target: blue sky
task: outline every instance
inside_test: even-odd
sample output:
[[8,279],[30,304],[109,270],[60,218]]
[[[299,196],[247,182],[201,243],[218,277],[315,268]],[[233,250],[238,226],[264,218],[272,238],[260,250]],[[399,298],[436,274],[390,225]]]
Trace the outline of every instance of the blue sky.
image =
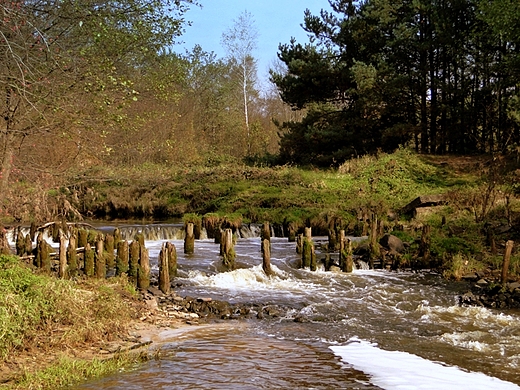
[[307,34],[301,27],[305,9],[310,9],[312,13],[318,15],[321,9],[331,9],[327,0],[198,0],[202,7],[192,7],[185,16],[186,20],[192,21],[192,25],[186,27],[186,32],[179,38],[184,42],[176,46],[176,52],[184,53],[185,49],[191,50],[197,43],[207,52],[215,52],[219,58],[225,57],[225,52],[220,42],[222,33],[233,25],[233,21],[244,11],[251,13],[255,21],[259,37],[257,50],[255,56],[258,61],[258,70],[260,81],[265,82],[268,76],[268,69],[275,59],[279,43],[289,43],[291,37],[295,37],[297,41],[303,43],[308,42]]

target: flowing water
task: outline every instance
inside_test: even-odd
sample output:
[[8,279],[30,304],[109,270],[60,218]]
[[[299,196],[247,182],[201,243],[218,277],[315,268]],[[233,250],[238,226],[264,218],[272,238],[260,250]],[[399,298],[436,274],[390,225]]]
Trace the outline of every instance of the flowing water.
[[[465,290],[464,284],[448,282],[433,274],[424,273],[390,272],[379,270],[356,270],[351,274],[295,269],[298,258],[294,244],[283,238],[272,238],[271,263],[275,276],[267,278],[262,271],[259,237],[239,238],[236,248],[238,270],[218,274],[219,246],[208,239],[196,240],[194,255],[183,255],[183,241],[178,238],[171,240],[177,247],[179,267],[177,294],[182,296],[209,297],[234,303],[258,303],[287,308],[280,317],[237,322],[230,320],[216,326],[194,326],[183,333],[174,336],[161,346],[160,358],[146,363],[133,370],[82,385],[76,389],[406,389],[520,389],[520,312],[503,312],[477,307],[459,307],[458,295]],[[164,238],[145,241],[156,272],[157,257]]]

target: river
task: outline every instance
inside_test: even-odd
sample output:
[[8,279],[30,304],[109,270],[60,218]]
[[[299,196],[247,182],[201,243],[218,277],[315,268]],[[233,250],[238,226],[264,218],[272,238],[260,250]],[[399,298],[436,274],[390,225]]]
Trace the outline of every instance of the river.
[[[520,312],[500,311],[477,307],[459,307],[458,296],[466,290],[463,283],[449,282],[434,274],[375,270],[355,270],[352,274],[298,269],[293,266],[298,260],[294,243],[284,238],[271,238],[271,264],[275,275],[269,278],[264,275],[261,265],[260,238],[253,236],[239,238],[236,247],[238,270],[218,274],[219,246],[209,239],[196,240],[194,255],[183,255],[183,241],[177,237],[170,239],[177,247],[179,270],[176,291],[179,296],[209,297],[234,303],[259,303],[288,309],[278,317],[240,321],[229,320],[218,326],[193,327],[162,345],[158,360],[152,360],[132,370],[81,385],[75,389],[383,389],[520,389]],[[157,257],[164,239],[156,237],[146,241],[154,271],[157,272]],[[326,240],[319,236],[315,241]]]

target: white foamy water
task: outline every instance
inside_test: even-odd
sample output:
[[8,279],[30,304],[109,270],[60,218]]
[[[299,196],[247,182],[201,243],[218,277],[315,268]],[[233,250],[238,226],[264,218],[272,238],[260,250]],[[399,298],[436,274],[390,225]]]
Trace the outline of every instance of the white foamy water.
[[475,390],[501,390],[511,389],[518,390],[520,387],[515,384],[491,377],[481,373],[464,371],[457,367],[447,366],[440,363],[430,361],[409,353],[398,351],[389,351],[378,348],[376,344],[352,337],[346,345],[330,347],[336,355],[340,356],[343,362],[369,375],[371,383],[384,389],[391,390],[452,390],[470,389]]

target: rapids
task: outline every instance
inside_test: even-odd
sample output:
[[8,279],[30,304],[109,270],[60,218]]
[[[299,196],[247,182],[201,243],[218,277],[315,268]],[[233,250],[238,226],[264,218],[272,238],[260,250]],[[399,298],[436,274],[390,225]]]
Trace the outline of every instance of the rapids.
[[[294,244],[283,238],[272,238],[271,263],[275,275],[269,278],[264,275],[261,265],[260,241],[258,237],[239,238],[236,247],[238,270],[218,274],[219,246],[209,239],[196,240],[194,255],[183,255],[183,238],[177,236],[168,239],[177,246],[179,271],[176,292],[180,296],[210,297],[235,303],[254,303],[289,308],[275,319],[259,319],[237,322],[228,319],[223,326],[192,328],[161,346],[160,359],[148,362],[134,370],[84,384],[75,389],[332,389],[520,389],[520,312],[500,311],[477,307],[462,307],[458,305],[458,296],[466,290],[464,282],[449,282],[431,273],[391,272],[379,270],[356,270],[351,274],[298,269],[294,267],[298,260]],[[165,238],[159,236],[145,243],[149,251],[153,271],[157,273],[157,256]],[[317,252],[318,258],[325,256]]]

